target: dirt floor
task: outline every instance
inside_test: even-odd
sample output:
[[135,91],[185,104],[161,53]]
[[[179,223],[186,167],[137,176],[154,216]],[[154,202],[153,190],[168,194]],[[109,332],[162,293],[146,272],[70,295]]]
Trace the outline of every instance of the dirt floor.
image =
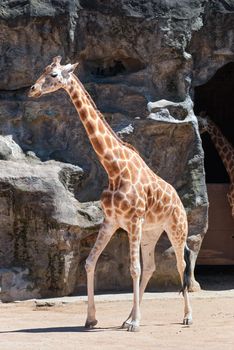
[[183,313],[183,298],[176,293],[146,293],[142,306],[142,323],[140,333],[131,333],[121,329],[119,327],[128,314],[131,307],[130,294],[102,296],[97,296],[97,317],[99,321],[97,328],[86,332],[83,327],[87,307],[85,298],[75,297],[5,304],[0,304],[0,350],[26,350],[51,349],[55,350],[66,349],[108,350],[113,349],[158,349],[175,350],[191,349],[234,350],[234,290],[227,291],[204,291],[190,294],[193,308],[194,322],[193,326],[185,326],[181,324]]

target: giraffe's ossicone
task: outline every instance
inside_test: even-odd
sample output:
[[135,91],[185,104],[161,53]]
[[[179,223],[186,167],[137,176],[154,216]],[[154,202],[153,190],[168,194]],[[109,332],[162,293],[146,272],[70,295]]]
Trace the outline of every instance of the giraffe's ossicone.
[[[177,267],[180,275],[185,304],[183,324],[192,324],[192,311],[189,303],[188,292],[191,277],[190,252],[186,244],[188,229],[186,213],[178,194],[173,187],[158,176],[149,168],[134,147],[122,141],[109,126],[102,115],[98,110],[94,102],[80,81],[73,73],[77,64],[60,65],[61,57],[55,57],[51,65],[47,66],[43,74],[30,89],[29,96],[36,97],[55,91],[61,88],[66,90],[75,106],[92,145],[109,178],[109,187],[102,193],[101,200],[104,216],[104,220],[95,243],[86,262],[88,297],[88,312],[85,326],[92,329],[97,323],[95,314],[94,291],[94,271],[98,258],[117,229],[121,228],[127,231],[130,245],[130,270],[133,281],[133,289],[134,295],[132,312],[123,324],[129,331],[135,331],[139,329],[140,319],[140,303],[147,284],[155,268],[155,260],[154,256],[155,246],[161,234],[165,229],[174,248],[177,262]],[[140,254],[140,246],[142,254],[143,268],[141,275]]]

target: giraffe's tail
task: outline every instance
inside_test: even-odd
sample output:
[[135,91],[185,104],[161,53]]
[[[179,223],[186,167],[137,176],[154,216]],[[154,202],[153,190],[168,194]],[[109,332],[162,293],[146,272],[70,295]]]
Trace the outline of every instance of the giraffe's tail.
[[191,281],[191,253],[190,249],[186,245],[184,249],[184,259],[186,264],[183,277],[183,283],[181,291],[184,295],[184,291],[190,289]]

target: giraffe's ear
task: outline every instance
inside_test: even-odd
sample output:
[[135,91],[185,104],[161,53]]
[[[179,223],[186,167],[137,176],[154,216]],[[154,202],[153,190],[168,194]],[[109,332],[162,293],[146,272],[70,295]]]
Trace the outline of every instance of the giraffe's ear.
[[77,67],[79,64],[79,62],[77,62],[73,64],[72,67],[72,71],[74,71]]
[[70,63],[68,64],[64,66],[63,66],[62,70],[62,74],[65,78],[66,77],[71,73],[73,73],[76,68],[77,67],[79,63],[71,64]]
[[53,58],[53,63],[57,64],[61,64],[60,63],[62,59],[62,57],[61,56],[57,56]]

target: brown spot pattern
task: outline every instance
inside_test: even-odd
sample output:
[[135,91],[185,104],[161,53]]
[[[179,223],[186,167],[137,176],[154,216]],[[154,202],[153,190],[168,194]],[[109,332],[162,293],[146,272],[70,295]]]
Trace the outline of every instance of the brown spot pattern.
[[104,153],[105,147],[104,143],[102,139],[99,139],[95,137],[96,138],[91,138],[91,141],[93,146],[98,154],[101,155]]
[[86,107],[85,109],[84,107],[80,109],[79,112],[80,118],[83,120],[86,118],[88,113]]
[[98,129],[101,134],[105,134],[105,128],[103,123],[102,120],[99,119],[98,124]]
[[87,131],[89,134],[89,135],[93,135],[95,132],[95,127],[93,123],[94,122],[92,122],[88,120],[85,122],[85,127]]

